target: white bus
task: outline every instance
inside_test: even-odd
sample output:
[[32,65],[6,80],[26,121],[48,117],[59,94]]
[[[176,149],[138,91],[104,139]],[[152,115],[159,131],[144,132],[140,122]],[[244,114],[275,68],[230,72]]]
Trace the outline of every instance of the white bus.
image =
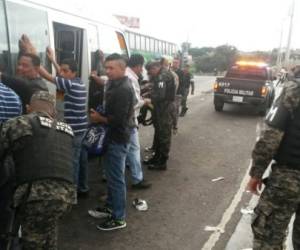
[[127,28],[126,30],[125,28],[125,36],[127,40],[130,50],[133,53],[139,53],[143,55],[146,61],[159,58],[164,57],[168,59],[172,59],[176,57],[178,57],[178,53],[179,49],[178,45],[175,43],[163,40],[150,36],[142,34]]
[[93,68],[93,62],[95,62],[95,52],[100,49],[107,55],[113,53],[118,53],[129,57],[129,53],[122,29],[118,25],[113,16],[111,16],[111,20],[99,21],[80,15],[72,13],[41,4],[42,1],[14,0],[0,0],[0,71],[6,72],[10,74],[14,74],[19,49],[18,42],[22,34],[27,34],[37,49],[43,65],[51,71],[51,67],[46,57],[46,47],[49,46],[55,50],[58,63],[65,58],[74,58],[79,66],[79,75],[85,83],[88,83],[89,74]]

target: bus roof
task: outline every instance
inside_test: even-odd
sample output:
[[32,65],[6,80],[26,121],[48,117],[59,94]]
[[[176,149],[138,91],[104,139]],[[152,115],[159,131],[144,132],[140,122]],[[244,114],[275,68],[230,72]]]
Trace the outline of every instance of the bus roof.
[[9,0],[17,3],[26,3],[30,4],[62,13],[67,14],[94,22],[100,23],[114,27],[119,29],[124,30],[124,28],[112,14],[108,14],[104,11],[102,9],[100,13],[97,8],[85,8],[89,6],[85,1],[77,2],[77,5],[70,1],[66,1],[66,2],[58,0]]

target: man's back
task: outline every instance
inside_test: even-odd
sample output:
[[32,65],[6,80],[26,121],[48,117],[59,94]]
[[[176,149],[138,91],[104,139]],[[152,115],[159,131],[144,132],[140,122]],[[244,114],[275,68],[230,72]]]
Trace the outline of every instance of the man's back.
[[134,102],[135,98],[133,89],[129,80],[127,76],[123,78],[118,80],[109,81],[108,86],[109,86],[106,92],[106,98],[105,111],[108,117],[109,121],[109,137],[118,142],[128,142],[130,130],[130,128],[134,127]]
[[84,84],[80,78],[75,78],[71,80],[70,79],[66,79],[62,77],[56,77],[55,82],[58,89],[64,92],[64,118],[67,124],[71,126],[73,130],[75,135],[79,135],[83,134],[86,130],[87,126],[87,101],[86,103],[87,93],[86,88]]

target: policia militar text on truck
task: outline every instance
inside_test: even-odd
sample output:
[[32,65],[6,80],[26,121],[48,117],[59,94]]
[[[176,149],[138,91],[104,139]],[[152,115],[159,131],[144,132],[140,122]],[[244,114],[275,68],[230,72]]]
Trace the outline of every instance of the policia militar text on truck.
[[275,94],[273,81],[277,78],[273,76],[272,71],[267,64],[260,62],[256,62],[238,61],[229,69],[224,77],[218,77],[214,85],[214,104],[215,110],[219,112],[223,110],[224,103],[243,104],[249,104],[257,106],[260,115],[265,115],[268,109],[271,105]]

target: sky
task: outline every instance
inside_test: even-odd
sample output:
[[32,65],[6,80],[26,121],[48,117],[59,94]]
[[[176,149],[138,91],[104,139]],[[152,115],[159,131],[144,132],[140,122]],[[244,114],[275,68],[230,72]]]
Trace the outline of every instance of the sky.
[[[243,51],[266,50],[271,50],[279,47],[281,34],[282,32],[282,47],[287,46],[289,23],[289,18],[292,0],[186,0],[182,1],[168,0],[153,0],[149,1],[137,0],[83,0],[39,0],[39,2],[47,2],[59,6],[70,4],[76,9],[91,16],[100,17],[103,15],[110,15],[114,14],[139,17],[141,28],[135,31],[180,44],[187,41],[191,43],[193,47],[199,47],[210,46],[214,47],[225,44],[232,45]],[[291,48],[300,48],[300,30],[297,25],[300,23],[300,0],[295,0],[294,23],[291,44]]]

